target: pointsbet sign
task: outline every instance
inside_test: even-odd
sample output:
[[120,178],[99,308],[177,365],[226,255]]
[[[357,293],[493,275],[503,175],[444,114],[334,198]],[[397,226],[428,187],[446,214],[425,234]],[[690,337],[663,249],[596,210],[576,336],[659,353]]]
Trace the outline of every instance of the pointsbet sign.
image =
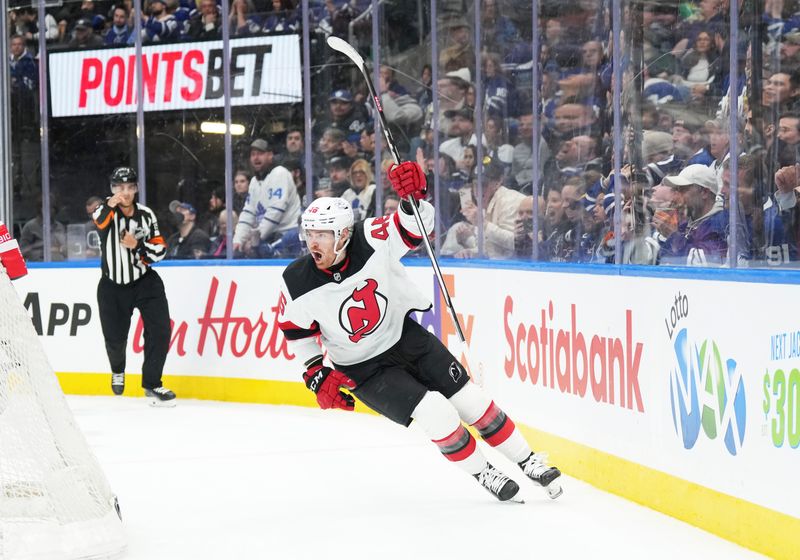
[[[137,111],[137,59],[134,47],[128,48],[50,53],[48,58],[52,113],[54,117],[131,113]],[[143,106],[144,111],[157,111],[219,107],[224,106],[223,50],[221,41],[146,46],[142,48],[141,75]],[[235,106],[246,105],[292,103],[302,100],[302,88],[299,37],[295,35],[235,39],[230,41],[231,104]]]

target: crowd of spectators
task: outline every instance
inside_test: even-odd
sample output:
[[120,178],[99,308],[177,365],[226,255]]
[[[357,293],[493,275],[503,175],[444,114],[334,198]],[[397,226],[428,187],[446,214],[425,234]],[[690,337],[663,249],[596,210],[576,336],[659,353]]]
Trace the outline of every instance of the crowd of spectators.
[[[44,29],[48,49],[81,49],[132,45],[135,41],[135,13],[133,0],[74,0],[46,8]],[[141,0],[141,35],[144,44],[184,41],[218,40],[222,38],[222,0]],[[229,28],[231,37],[299,32],[302,20],[297,0],[229,0]],[[345,27],[369,5],[369,0],[312,0],[309,20],[314,29],[326,33]],[[28,3],[8,11],[13,33],[22,37],[29,51],[34,53],[38,50],[39,28],[37,8]]]
[[[544,261],[727,266],[791,265],[796,259],[800,222],[796,170],[800,148],[800,6],[788,0],[767,0],[753,18],[742,12],[739,44],[731,46],[728,0],[703,0],[674,3],[630,3],[622,28],[642,30],[623,38],[622,112],[624,153],[618,181],[613,174],[612,40],[607,2],[542,3],[537,57],[532,54],[530,20],[519,16],[517,0],[482,0],[480,45],[475,45],[470,2],[440,1],[438,83],[432,83],[432,66],[415,50],[390,52],[383,60],[376,86],[386,116],[403,158],[417,161],[429,175],[429,198],[438,200],[444,257],[529,258],[534,251]],[[305,196],[342,196],[352,204],[357,220],[370,219],[397,206],[385,175],[391,163],[387,151],[375,162],[375,112],[359,75],[333,71],[322,107],[315,107],[311,140],[296,121],[279,133],[250,139],[249,158],[243,158],[233,181],[233,249],[235,257],[291,257],[300,250],[297,222]],[[73,49],[92,43],[131,44],[131,4],[85,0],[48,13],[47,40]],[[143,42],[219,39],[221,10],[216,0],[148,0],[143,16]],[[174,201],[169,216],[181,215],[173,257],[225,256],[224,198],[218,191],[199,212],[188,202]],[[232,0],[229,23],[232,36],[298,31],[302,18],[292,0],[274,0],[266,7],[249,0]],[[37,87],[30,42],[36,38],[35,14],[21,9],[12,40],[12,87]],[[365,0],[311,2],[310,18],[318,32],[347,36],[347,25],[370,4]],[[738,128],[730,130],[730,48],[740,54],[739,82],[732,88],[738,101]],[[532,82],[540,84],[539,130],[534,130]],[[736,207],[732,208],[730,167],[732,155],[738,163]],[[312,145],[312,177],[305,178],[305,142]],[[438,160],[434,158],[434,130],[440,131]],[[738,139],[738,154],[729,153],[733,134]],[[340,61],[330,55],[323,62],[335,68]],[[438,96],[439,113],[433,114],[433,96]],[[734,234],[730,227],[732,215],[738,224]],[[532,167],[537,146],[538,168]],[[617,213],[622,230],[614,228]]]

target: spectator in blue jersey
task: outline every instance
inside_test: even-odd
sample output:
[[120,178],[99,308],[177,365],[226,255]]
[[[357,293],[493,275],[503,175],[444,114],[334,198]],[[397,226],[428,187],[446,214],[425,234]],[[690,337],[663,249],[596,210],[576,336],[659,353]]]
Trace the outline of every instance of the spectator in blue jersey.
[[112,25],[107,31],[104,37],[104,43],[108,46],[123,46],[127,45],[133,32],[132,27],[128,24],[129,16],[127,9],[124,5],[118,5],[113,9],[112,20]]
[[143,21],[142,37],[143,41],[149,43],[162,43],[179,40],[181,32],[181,26],[175,16],[168,11],[166,0],[150,0],[148,12],[148,16],[143,15],[144,23]]
[[[771,197],[766,194],[763,185],[756,185],[755,172],[756,166],[761,164],[755,156],[745,155],[738,158],[737,189],[739,211],[737,215],[739,224],[739,233],[737,239],[737,262],[747,261],[757,265],[784,265],[797,259],[796,246],[787,239],[778,205]],[[730,184],[731,175],[728,161],[726,161],[722,173],[722,194],[726,211],[730,213]]]
[[20,35],[15,35],[11,37],[9,45],[10,87],[12,95],[22,95],[29,96],[38,90],[38,65],[32,54],[26,48],[24,38]]
[[520,38],[518,30],[512,21],[502,13],[498,4],[501,0],[483,0],[480,5],[481,9],[481,30],[482,32],[481,43],[484,50],[500,53],[503,56],[509,52]]
[[683,162],[674,155],[674,145],[671,133],[654,130],[644,130],[642,137],[642,156],[646,166],[644,171],[647,176],[649,186],[653,187],[661,182],[665,176],[677,174],[683,168]]
[[221,38],[221,15],[216,0],[200,0],[199,9],[190,16],[185,28],[185,38],[193,41],[216,40]]
[[684,215],[676,230],[668,237],[661,247],[661,264],[683,264],[695,266],[721,265],[726,262],[728,247],[728,216],[718,195],[719,190],[716,176],[713,170],[706,166],[695,164],[686,167],[678,175],[665,177],[664,182],[672,188],[677,208]]
[[361,133],[370,119],[364,104],[355,101],[351,92],[346,89],[340,89],[332,92],[328,99],[329,112],[327,117],[318,121],[315,125],[314,130],[314,137],[319,136],[326,128],[334,128],[343,132],[345,136],[351,133]]
[[267,34],[274,33],[292,33],[299,30],[301,26],[301,20],[299,15],[295,9],[291,0],[272,0],[272,12],[267,15],[262,26],[262,31]]
[[678,158],[687,162],[687,164],[699,163],[710,165],[714,159],[707,150],[705,146],[702,130],[698,123],[692,121],[686,118],[679,118],[674,121],[671,129],[674,148],[674,153]]
[[514,87],[504,75],[500,56],[494,53],[482,53],[482,71],[484,98],[483,105],[484,109],[487,114],[499,116],[503,118],[507,117],[509,113],[509,96]]
[[233,0],[229,16],[232,34],[239,36],[245,36],[259,33],[262,23],[262,19],[256,10],[252,0]]

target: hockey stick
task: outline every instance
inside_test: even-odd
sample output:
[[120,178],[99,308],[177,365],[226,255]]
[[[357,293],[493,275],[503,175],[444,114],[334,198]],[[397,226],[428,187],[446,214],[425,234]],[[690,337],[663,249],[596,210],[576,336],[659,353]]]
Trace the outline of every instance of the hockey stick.
[[[356,65],[361,72],[366,82],[379,116],[380,126],[395,163],[399,165],[401,160],[391,133],[388,127],[381,103],[364,60],[350,44],[340,38],[330,35],[327,40],[329,47],[345,55]],[[467,344],[465,337],[443,277],[436,257],[418,209],[417,201],[410,195],[405,199],[410,204],[427,253],[433,268],[441,291],[456,329],[457,333],[466,353]]]

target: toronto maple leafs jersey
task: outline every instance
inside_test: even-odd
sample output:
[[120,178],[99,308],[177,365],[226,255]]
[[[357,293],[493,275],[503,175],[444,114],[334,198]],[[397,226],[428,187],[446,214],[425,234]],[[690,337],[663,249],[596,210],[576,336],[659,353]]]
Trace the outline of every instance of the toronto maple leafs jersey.
[[266,176],[260,179],[256,175],[251,179],[246,200],[234,233],[233,243],[242,243],[250,236],[253,229],[258,228],[261,240],[266,240],[272,232],[281,233],[297,227],[301,211],[300,201],[291,172],[281,165],[274,167]]
[[[279,325],[288,341],[290,349],[302,363],[308,365],[319,359],[321,351],[315,338],[319,335],[331,361],[342,366],[359,364],[386,351],[400,340],[405,317],[413,310],[425,311],[431,307],[431,300],[414,286],[399,260],[406,252],[417,247],[422,241],[414,216],[403,211],[401,207],[395,214],[375,218],[355,225],[345,260],[327,270],[318,270],[310,254],[296,260],[284,270],[279,307]],[[420,214],[428,232],[433,223],[434,209],[429,203],[421,201],[419,205]]]

